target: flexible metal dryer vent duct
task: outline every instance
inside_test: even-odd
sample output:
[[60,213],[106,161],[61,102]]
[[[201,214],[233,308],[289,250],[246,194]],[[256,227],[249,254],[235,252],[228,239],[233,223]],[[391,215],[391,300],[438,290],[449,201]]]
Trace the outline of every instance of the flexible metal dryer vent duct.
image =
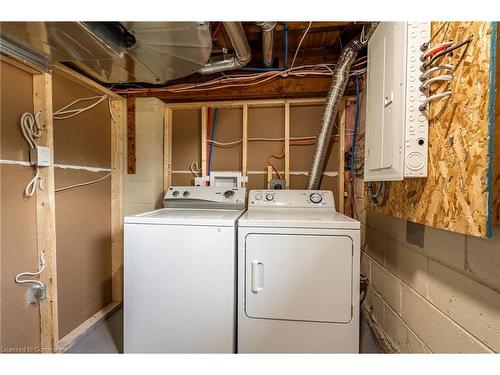
[[274,36],[276,26],[276,22],[258,22],[255,24],[261,28],[262,42],[262,50],[263,62],[265,67],[272,67],[273,63]]
[[327,152],[330,141],[333,128],[341,100],[344,94],[346,86],[348,82],[351,66],[356,58],[359,51],[366,46],[378,23],[371,22],[365,25],[360,35],[348,43],[339,58],[333,75],[333,79],[327,96],[320,127],[316,142],[316,148],[314,153],[313,160],[308,176],[306,189],[311,190],[315,190],[319,188]]
[[224,27],[231,41],[231,43],[235,51],[236,56],[231,58],[206,64],[197,71],[202,74],[209,74],[241,68],[249,63],[251,59],[251,50],[247,40],[243,26],[241,22],[223,22]]

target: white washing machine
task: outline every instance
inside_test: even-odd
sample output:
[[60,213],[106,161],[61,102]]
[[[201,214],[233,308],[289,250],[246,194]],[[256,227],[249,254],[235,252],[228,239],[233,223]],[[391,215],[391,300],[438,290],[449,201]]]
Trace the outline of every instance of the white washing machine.
[[238,220],[238,353],[359,353],[359,281],[360,247],[360,223],[335,211],[333,194],[329,191],[272,190],[254,190],[249,192],[247,212]]
[[245,207],[245,188],[197,187],[171,187],[166,194],[163,209],[132,216],[125,217],[124,230],[124,352],[129,353],[234,353],[236,346],[236,220],[243,214]]

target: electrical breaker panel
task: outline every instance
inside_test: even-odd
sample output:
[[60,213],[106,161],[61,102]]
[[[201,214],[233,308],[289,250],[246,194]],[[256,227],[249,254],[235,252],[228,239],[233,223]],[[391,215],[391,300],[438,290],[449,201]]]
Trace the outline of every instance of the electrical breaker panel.
[[408,177],[427,177],[428,139],[428,120],[425,112],[419,109],[419,105],[425,101],[426,93],[420,91],[421,59],[421,45],[430,40],[430,22],[381,22],[368,43],[368,69],[366,99],[365,167],[364,176],[365,181],[387,181],[402,180]]

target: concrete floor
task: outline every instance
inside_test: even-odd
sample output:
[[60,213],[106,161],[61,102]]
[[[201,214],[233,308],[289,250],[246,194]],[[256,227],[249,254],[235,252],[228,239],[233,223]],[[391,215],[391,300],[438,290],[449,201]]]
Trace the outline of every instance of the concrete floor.
[[[123,309],[118,310],[107,319],[98,325],[85,336],[80,339],[69,351],[69,353],[123,353]],[[360,353],[384,353],[381,348],[371,329],[366,322],[362,319],[360,330]]]

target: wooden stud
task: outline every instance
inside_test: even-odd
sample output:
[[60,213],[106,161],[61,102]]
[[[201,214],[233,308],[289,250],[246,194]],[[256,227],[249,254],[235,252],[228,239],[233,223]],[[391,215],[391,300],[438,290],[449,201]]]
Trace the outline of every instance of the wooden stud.
[[112,299],[117,302],[123,301],[123,201],[124,151],[124,132],[125,104],[124,99],[111,100],[111,110],[113,114],[111,121],[111,163],[112,167],[111,184],[111,263]]
[[[242,175],[247,177],[248,173],[248,160],[247,162],[248,154],[248,105],[243,103],[242,111],[243,115],[242,120]],[[243,185],[246,186],[246,184]]]
[[289,189],[290,185],[290,127],[290,103],[287,101],[284,108],[285,112],[284,115],[284,131],[285,135],[284,149],[285,157],[284,155],[285,173],[285,181],[286,189]]
[[42,352],[53,352],[58,346],[59,335],[58,330],[57,274],[56,248],[55,203],[54,180],[54,155],[52,104],[52,78],[50,74],[33,75],[33,107],[34,113],[41,112],[42,126],[43,130],[42,135],[37,141],[38,145],[49,147],[51,151],[51,162],[49,167],[40,167],[39,172],[43,180],[44,190],[36,189],[37,218],[37,237],[38,259],[44,254],[45,264],[45,269],[40,275],[39,280],[46,285],[47,297],[40,304],[40,347]]
[[136,118],[135,97],[128,97],[127,100],[127,174],[136,174]]
[[267,188],[270,189],[271,189],[271,181],[273,177],[273,171],[271,166],[269,164],[267,167]]
[[106,306],[80,325],[73,330],[65,336],[59,341],[59,349],[61,352],[65,352],[69,350],[78,340],[80,338],[86,335],[91,329],[104,320],[117,310],[121,305],[119,302],[112,302]]
[[58,63],[52,65],[52,71],[57,74],[82,86],[100,95],[104,95],[105,94],[112,99],[116,99],[120,100],[124,98],[116,93],[106,88],[95,81],[79,73],[74,70],[63,65]]
[[173,116],[172,109],[165,105],[164,116],[164,162],[163,183],[163,187],[165,193],[171,185],[172,173],[172,114]]
[[338,201],[337,208],[339,213],[344,213],[344,190],[345,150],[345,100],[341,100],[340,106],[337,119],[338,123],[339,141],[339,158],[338,181]]
[[205,175],[208,171],[207,158],[207,138],[208,116],[208,107],[204,105],[201,109],[201,175]]

